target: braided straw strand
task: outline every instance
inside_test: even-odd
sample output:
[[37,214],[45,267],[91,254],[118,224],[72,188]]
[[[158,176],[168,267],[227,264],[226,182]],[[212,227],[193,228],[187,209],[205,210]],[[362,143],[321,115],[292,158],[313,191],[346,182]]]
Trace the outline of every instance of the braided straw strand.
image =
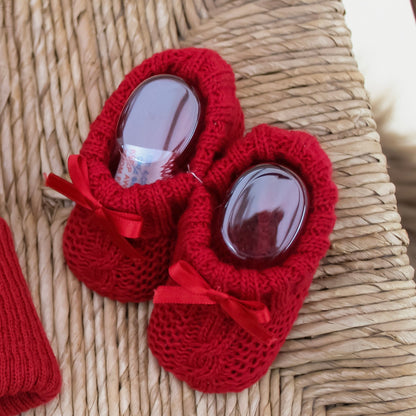
[[[104,0],[91,2],[84,0],[4,0],[0,12],[0,55],[2,66],[0,73],[0,214],[10,226],[18,259],[45,332],[59,363],[63,385],[60,395],[46,405],[26,413],[30,415],[221,415],[350,416],[359,414],[411,416],[416,413],[416,326],[414,273],[406,251],[410,240],[402,226],[393,185],[362,76],[352,54],[350,33],[344,21],[344,8],[341,0]],[[262,123],[286,129],[304,130],[316,137],[332,163],[333,179],[338,189],[337,218],[328,253],[319,266],[302,309],[277,358],[261,380],[241,393],[207,394],[197,392],[160,367],[148,348],[147,329],[153,306],[151,302],[123,304],[100,296],[78,281],[68,267],[62,249],[63,233],[74,204],[44,186],[44,173],[53,172],[68,179],[67,157],[79,152],[103,106],[129,71],[157,52],[180,47],[211,48],[233,67],[238,97],[244,112],[246,132]],[[402,193],[410,195],[412,191],[404,186]]]

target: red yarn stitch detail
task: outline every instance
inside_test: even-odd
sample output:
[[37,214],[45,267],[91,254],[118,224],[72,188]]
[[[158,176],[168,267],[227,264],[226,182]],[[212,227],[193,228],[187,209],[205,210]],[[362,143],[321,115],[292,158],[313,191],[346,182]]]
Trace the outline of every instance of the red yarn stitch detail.
[[[285,340],[298,314],[320,260],[329,247],[329,235],[335,223],[334,209],[337,197],[336,187],[331,178],[331,163],[315,138],[304,132],[287,131],[263,125],[257,127],[243,139],[233,144],[224,158],[216,162],[204,181],[205,186],[198,185],[190,198],[188,206],[179,223],[177,244],[172,262],[187,261],[206,280],[210,287],[243,299],[257,299],[269,307],[271,319],[266,327],[277,339],[270,347],[261,343],[225,315],[220,309],[202,305],[177,305],[155,304],[148,329],[149,345],[154,355],[162,366],[195,389],[205,392],[224,392],[241,391],[259,380],[268,370]],[[215,210],[222,201],[234,180],[248,168],[258,163],[283,161],[291,166],[305,182],[310,196],[310,207],[306,224],[294,250],[282,264],[259,271],[237,267],[223,260],[225,256],[216,245],[214,217]],[[174,285],[169,279],[167,285]]]
[[91,212],[97,221],[111,237],[115,244],[129,257],[139,257],[139,254],[124,237],[129,238],[139,238],[142,225],[142,218],[136,214],[124,212],[120,212],[106,208],[97,200],[92,195],[89,188],[88,174],[88,170],[85,159],[79,155],[71,155],[68,160],[68,170],[72,180],[72,183],[65,180],[53,174],[49,174],[45,181],[46,185],[59,192],[78,204]]
[[5,416],[19,414],[31,408],[36,407],[49,401],[59,393],[61,386],[61,378],[57,361],[53,353],[32,301],[30,293],[24,278],[16,255],[10,230],[4,220],[0,218],[0,414]]
[[199,91],[203,110],[203,117],[194,155],[189,163],[191,171],[200,178],[204,178],[214,159],[223,153],[224,147],[243,135],[243,115],[235,93],[234,74],[231,67],[215,52],[207,49],[187,48],[161,52],[146,60],[130,72],[105,104],[101,113],[91,125],[90,131],[80,153],[87,160],[91,193],[102,205],[116,211],[134,213],[144,218],[140,238],[129,241],[141,258],[133,258],[125,256],[106,231],[96,225],[90,212],[78,205],[73,209],[65,229],[63,245],[64,255],[72,272],[90,288],[102,295],[124,302],[137,302],[151,299],[155,287],[165,282],[168,275],[167,271],[174,244],[177,222],[186,205],[191,190],[198,181],[189,173],[181,173],[173,177],[147,185],[137,185],[124,189],[115,182],[109,169],[110,156],[115,142],[114,137],[119,116],[127,99],[138,84],[153,75],[167,73],[179,76]]
[[217,304],[227,315],[254,337],[261,342],[270,345],[274,340],[272,334],[264,328],[263,324],[270,322],[270,313],[265,304],[255,300],[243,300],[217,290],[211,288],[192,266],[181,260],[169,268],[169,275],[179,286],[159,286],[156,290],[153,300],[155,304],[161,303],[184,304],[194,304],[213,305]]

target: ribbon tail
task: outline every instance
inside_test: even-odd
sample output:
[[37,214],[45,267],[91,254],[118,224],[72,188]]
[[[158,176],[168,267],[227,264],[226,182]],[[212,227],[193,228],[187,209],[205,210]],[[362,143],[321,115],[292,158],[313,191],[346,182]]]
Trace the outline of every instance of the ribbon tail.
[[241,327],[261,342],[270,345],[275,339],[272,333],[262,325],[270,321],[270,313],[266,305],[258,301],[250,300],[240,300],[224,293],[212,289],[199,273],[187,262],[181,260],[169,268],[169,273],[171,277],[179,286],[168,286],[160,287],[155,291],[154,303],[198,304],[218,304],[225,313]]
[[211,290],[210,286],[188,262],[181,260],[169,267],[169,274],[176,283],[183,288],[187,288],[189,292],[203,295],[207,290]]
[[101,222],[101,226],[108,231],[111,236],[112,242],[116,244],[123,252],[123,253],[129,257],[136,258],[141,257],[139,252],[128,242],[128,240],[118,233],[118,231],[114,225],[109,221],[102,218],[95,217],[97,221]]
[[113,211],[107,208],[102,208],[106,216],[112,223],[119,234],[127,238],[135,239],[140,237],[142,226],[143,220],[139,215],[135,214]]
[[135,258],[140,258],[141,256],[139,252],[124,238],[118,234],[115,235],[113,240],[119,247],[128,257]]
[[52,173],[51,173],[46,177],[45,185],[67,197],[69,199],[81,205],[85,208],[90,209],[89,205],[86,202],[84,197],[80,191],[70,182]]
[[[50,187],[86,209],[91,210],[91,206],[87,202],[82,194],[73,184],[58,176],[52,173],[50,173],[47,177],[45,182],[46,186]],[[101,222],[103,227],[109,231],[113,240],[117,245],[127,256],[135,258],[140,256],[138,252],[123,236],[119,234],[116,226],[110,221],[100,218],[102,219],[96,217],[97,221]],[[139,228],[139,232],[141,227],[136,227],[135,229]]]
[[252,310],[236,302],[227,300],[228,301],[221,302],[220,306],[236,323],[258,340],[263,343],[269,345],[276,340],[272,333],[268,330],[262,325],[262,319],[258,317],[256,311]]
[[[135,239],[139,237],[142,227],[142,217],[136,214],[116,211],[102,206],[100,202],[92,195],[89,184],[88,167],[86,159],[80,155],[71,155],[68,159],[68,170],[75,188],[80,190],[80,192],[85,198],[91,202],[93,208],[99,205],[104,213],[106,218],[112,225],[115,230],[123,237]],[[125,243],[120,243],[124,246],[125,246]]]

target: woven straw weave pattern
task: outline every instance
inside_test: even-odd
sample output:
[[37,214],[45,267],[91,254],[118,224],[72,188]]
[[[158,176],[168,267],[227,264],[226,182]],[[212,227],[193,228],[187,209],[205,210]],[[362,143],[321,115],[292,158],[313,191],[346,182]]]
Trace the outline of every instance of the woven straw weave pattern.
[[[407,235],[401,226],[394,193],[361,76],[351,53],[350,35],[344,24],[342,3],[337,0],[217,0],[42,0],[2,0],[0,10],[0,213],[13,229],[16,249],[36,306],[60,364],[64,383],[61,395],[47,406],[28,413],[39,415],[312,415],[316,416],[385,415],[413,416],[416,411],[416,301],[412,270],[406,253]],[[167,48],[192,45],[214,48],[232,65],[236,73],[238,94],[245,112],[247,129],[264,122],[286,128],[304,129],[317,136],[333,162],[334,179],[339,188],[338,220],[331,238],[332,246],[317,273],[310,294],[288,339],[269,373],[258,383],[240,394],[208,395],[195,392],[158,367],[147,346],[146,330],[151,304],[121,304],[100,297],[82,286],[67,269],[62,254],[62,231],[72,206],[63,197],[43,187],[43,173],[66,174],[66,159],[70,153],[77,153],[103,103],[131,68],[156,52]]]

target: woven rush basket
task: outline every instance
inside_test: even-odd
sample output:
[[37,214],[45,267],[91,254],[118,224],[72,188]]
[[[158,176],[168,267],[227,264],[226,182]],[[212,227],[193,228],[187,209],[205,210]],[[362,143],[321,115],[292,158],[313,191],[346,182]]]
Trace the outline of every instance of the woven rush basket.
[[[63,380],[62,394],[46,406],[27,413],[35,415],[253,415],[318,416],[387,415],[414,416],[416,412],[416,300],[413,273],[405,250],[409,240],[401,225],[394,192],[361,75],[351,52],[350,34],[345,25],[343,4],[337,0],[99,0],[1,0],[0,73],[0,213],[12,227],[19,259],[45,330],[60,364]],[[215,48],[235,69],[238,92],[245,113],[247,130],[262,122],[290,129],[303,129],[317,136],[334,164],[334,179],[339,189],[336,226],[331,238],[332,246],[317,273],[301,313],[284,346],[266,377],[240,394],[210,395],[195,392],[159,367],[147,347],[146,330],[152,304],[122,304],[100,297],[86,288],[69,271],[62,255],[62,233],[72,205],[62,196],[44,187],[44,172],[66,176],[66,157],[79,151],[91,123],[100,112],[105,100],[132,68],[157,51],[184,46]]]

